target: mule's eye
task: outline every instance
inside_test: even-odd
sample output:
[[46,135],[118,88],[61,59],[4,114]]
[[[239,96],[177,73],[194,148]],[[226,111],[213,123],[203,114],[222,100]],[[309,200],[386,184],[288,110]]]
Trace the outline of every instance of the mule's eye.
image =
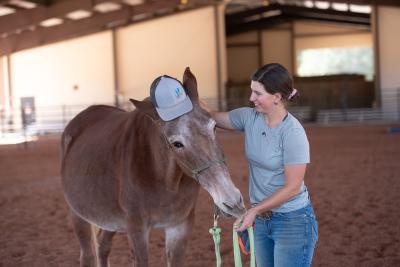
[[185,146],[180,142],[176,141],[174,142],[173,143],[174,147],[179,148],[181,148]]

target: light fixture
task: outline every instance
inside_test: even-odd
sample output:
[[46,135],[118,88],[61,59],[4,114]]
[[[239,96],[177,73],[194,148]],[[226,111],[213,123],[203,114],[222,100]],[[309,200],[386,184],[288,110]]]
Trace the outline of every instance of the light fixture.
[[2,16],[14,13],[15,11],[15,9],[3,6],[0,6],[0,16]]
[[81,19],[90,17],[92,14],[92,13],[86,10],[76,10],[71,12],[70,12],[64,17],[66,17],[73,20],[79,20]]
[[105,13],[115,11],[120,9],[121,7],[121,5],[116,3],[110,2],[102,2],[104,3],[100,3],[95,6],[94,9],[95,10],[101,13]]
[[330,5],[330,3],[325,1],[315,1],[315,7],[321,9],[328,9]]
[[313,8],[314,6],[314,5],[313,1],[307,0],[308,1],[304,1],[303,4],[305,7],[309,8]]
[[62,24],[63,23],[63,19],[58,18],[54,17],[55,18],[52,18],[45,20],[39,23],[43,27],[50,27]]
[[126,4],[134,6],[135,5],[139,5],[144,3],[144,0],[123,0],[122,2]]
[[35,8],[37,5],[36,3],[28,1],[18,0],[12,0],[8,2],[10,3],[9,4],[17,6],[22,8],[29,9]]
[[347,3],[332,3],[332,8],[339,11],[348,11],[349,9],[349,7]]
[[367,5],[355,5],[351,4],[350,7],[350,11],[360,13],[371,13],[371,6]]

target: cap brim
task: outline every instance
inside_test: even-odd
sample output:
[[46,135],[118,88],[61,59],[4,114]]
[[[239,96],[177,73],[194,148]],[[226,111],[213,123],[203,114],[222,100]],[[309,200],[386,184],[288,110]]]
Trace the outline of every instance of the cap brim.
[[193,109],[193,105],[189,97],[186,97],[185,100],[176,105],[172,107],[166,108],[160,108],[156,107],[156,110],[158,114],[163,121],[170,121],[179,117],[189,112]]

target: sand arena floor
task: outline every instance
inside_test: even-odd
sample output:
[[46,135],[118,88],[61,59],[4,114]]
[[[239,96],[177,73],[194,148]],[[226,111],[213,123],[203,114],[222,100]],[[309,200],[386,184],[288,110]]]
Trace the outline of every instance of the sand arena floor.
[[[312,160],[306,175],[306,180],[319,222],[319,238],[312,266],[400,266],[400,134],[387,134],[388,125],[367,125],[365,126],[306,127],[311,146]],[[79,246],[69,222],[67,207],[60,188],[58,148],[59,136],[48,136],[30,144],[28,149],[15,145],[0,146],[0,267],[29,266],[78,266]],[[186,260],[188,266],[194,267],[215,266],[213,244],[208,228],[212,226],[212,202],[210,196],[202,189],[196,209],[196,218],[195,229],[187,249]],[[247,200],[247,168],[243,148],[243,136],[237,132],[219,132],[218,137],[228,159],[230,172],[234,181]],[[126,236],[119,233],[114,239],[111,255],[111,266],[129,266],[130,260]],[[151,235],[150,254],[150,266],[165,266],[164,245],[164,233],[156,229]],[[221,219],[223,266],[233,266],[233,256],[231,234],[232,219]]]

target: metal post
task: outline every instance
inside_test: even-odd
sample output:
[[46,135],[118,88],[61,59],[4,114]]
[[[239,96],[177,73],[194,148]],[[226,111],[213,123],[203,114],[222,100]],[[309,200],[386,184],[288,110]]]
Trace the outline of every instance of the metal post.
[[220,38],[220,31],[219,26],[220,28],[219,15],[218,4],[214,4],[214,9],[215,31],[215,45],[217,61],[216,63],[217,67],[217,95],[218,99],[217,108],[220,112],[222,109],[222,94],[221,90],[223,90],[222,85],[221,63]]
[[117,43],[116,30],[115,28],[111,30],[112,36],[112,47],[113,63],[114,83],[114,104],[116,107],[120,107],[119,98],[120,92],[119,85],[119,81],[118,77],[119,73],[118,68],[118,53],[117,48],[118,50]]
[[63,128],[65,128],[66,124],[66,105],[62,105],[62,120]]
[[5,132],[5,127],[4,123],[5,117],[5,113],[2,107],[0,111],[0,115],[1,131],[1,136],[3,136]]
[[397,120],[400,121],[400,88],[397,88]]

